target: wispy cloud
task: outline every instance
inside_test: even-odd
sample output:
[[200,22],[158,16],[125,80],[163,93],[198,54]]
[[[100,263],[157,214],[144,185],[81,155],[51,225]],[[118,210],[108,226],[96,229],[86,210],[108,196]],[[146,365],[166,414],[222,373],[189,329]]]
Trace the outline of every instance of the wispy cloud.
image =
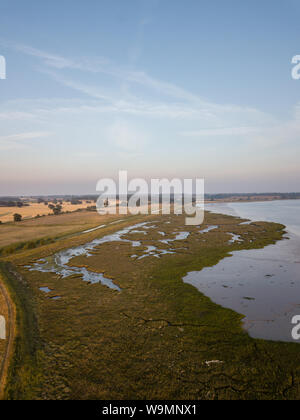
[[[196,93],[187,90],[173,83],[160,80],[151,76],[143,70],[135,70],[122,66],[118,66],[106,57],[81,58],[70,58],[44,51],[25,45],[5,43],[6,47],[38,59],[43,66],[42,71],[54,80],[78,93],[86,95],[86,99],[65,101],[63,105],[55,98],[45,106],[36,101],[36,107],[33,102],[30,111],[8,111],[0,113],[0,119],[23,119],[42,116],[46,118],[55,115],[64,114],[109,113],[119,120],[126,116],[140,116],[159,119],[187,120],[188,123],[193,122],[189,129],[179,132],[182,136],[190,138],[217,137],[247,137],[266,145],[283,141],[284,137],[292,139],[299,134],[299,120],[296,114],[300,114],[299,108],[289,122],[279,122],[271,115],[254,108],[229,104],[221,104],[207,101]],[[119,138],[119,149],[130,148],[135,142],[136,135],[129,136],[126,127],[119,128],[113,125],[108,133],[110,138]],[[88,73],[107,75],[121,83],[119,85],[114,82],[106,84],[101,80],[90,83]],[[84,73],[84,77],[75,77],[73,72],[67,70],[80,70]],[[136,90],[136,94],[131,94],[135,89],[142,86],[144,91]],[[132,89],[121,89],[124,84]],[[112,132],[121,131],[111,136]],[[142,28],[145,22],[141,22]]]
[[[294,144],[294,149],[299,144],[300,128],[300,121],[299,104],[295,106],[294,111],[290,119],[286,121],[266,121],[266,123],[262,125],[252,126],[246,126],[226,127],[202,129],[193,131],[185,131],[181,132],[182,136],[200,140],[201,141],[206,138],[215,137],[215,138],[219,137],[223,140],[228,140],[236,138],[253,146],[256,150],[263,149],[268,149],[276,147],[277,151],[279,147],[286,148]],[[270,154],[275,149],[270,150]]]
[[8,111],[6,112],[0,112],[0,120],[7,120],[5,121],[11,120],[15,120],[32,119],[36,117],[37,116],[33,113],[25,112],[12,111]]
[[27,132],[25,133],[21,133],[10,135],[4,136],[0,136],[0,150],[22,149],[23,148],[28,147],[28,145],[27,141],[41,138],[50,136],[52,134],[49,132]]
[[28,45],[20,44],[7,41],[2,39],[0,41],[0,45],[5,48],[12,49],[23,54],[37,58],[43,61],[45,65],[59,69],[70,68],[78,68],[79,64],[77,64],[73,61],[59,55],[54,54],[46,52]]
[[57,68],[57,69],[70,68],[76,68],[76,64],[73,62],[63,57],[45,52],[35,48],[29,46],[16,44],[12,46],[18,51],[27,55],[29,55],[43,60],[46,65]]
[[[53,68],[57,70],[72,69],[78,69],[86,72],[95,73],[102,73],[115,78],[145,87],[155,91],[161,95],[164,95],[181,100],[197,104],[202,107],[209,106],[210,108],[215,104],[209,103],[198,95],[172,83],[160,80],[151,76],[146,72],[141,70],[140,71],[129,69],[123,66],[118,66],[109,59],[105,57],[88,57],[70,58],[37,49],[31,46],[2,41],[1,40],[0,45],[11,48],[21,53],[37,58],[48,68]],[[79,90],[86,90],[87,87],[71,81],[66,78],[61,77],[60,80],[66,84]],[[233,110],[238,108],[231,105],[222,105],[221,108],[225,111]],[[52,72],[52,76],[56,75]]]
[[[143,70],[135,70],[122,66],[118,66],[106,57],[88,57],[71,58],[41,50],[31,46],[1,41],[0,44],[19,52],[38,59],[43,65],[42,71],[60,83],[91,98],[102,101],[102,105],[108,106],[110,112],[112,106],[115,111],[124,113],[146,115],[157,117],[186,118],[200,118],[211,121],[215,124],[231,119],[239,119],[238,124],[240,125],[249,121],[256,124],[271,118],[269,116],[257,109],[229,104],[219,104],[210,102],[204,99],[196,93],[187,90],[173,83],[160,80],[151,76]],[[68,70],[80,70],[85,73],[104,74],[121,83],[116,89],[116,83],[111,83],[111,90],[100,83],[96,85],[83,82],[84,78],[76,79],[68,73]],[[121,87],[125,83],[134,88],[143,87],[142,99],[140,93],[134,96],[127,88],[124,92]],[[157,100],[153,99],[155,92],[158,96]],[[141,21],[141,28],[145,25],[145,21]]]
[[241,136],[250,135],[261,132],[261,128],[255,127],[222,127],[223,128],[200,129],[202,130],[192,131],[186,131],[181,133],[183,136],[188,137],[199,137],[222,136]]

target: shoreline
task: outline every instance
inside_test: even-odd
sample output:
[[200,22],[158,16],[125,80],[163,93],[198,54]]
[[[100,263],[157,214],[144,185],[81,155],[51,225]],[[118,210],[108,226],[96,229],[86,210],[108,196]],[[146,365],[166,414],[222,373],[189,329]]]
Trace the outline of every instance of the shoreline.
[[231,204],[246,203],[257,203],[268,202],[287,201],[300,201],[300,198],[284,198],[280,197],[278,198],[274,198],[266,199],[268,198],[262,199],[239,199],[233,200],[232,197],[231,198],[225,199],[213,200],[209,200],[205,199],[204,204],[224,204],[224,203],[228,204],[233,203]]
[[[269,205],[257,206],[252,203],[244,203],[240,204],[230,202],[227,210],[226,205],[213,204],[209,210],[216,214],[231,214],[241,219],[247,219],[254,224],[258,221],[281,223],[284,227],[285,235],[273,245],[264,247],[261,251],[249,250],[234,251],[231,255],[231,261],[222,260],[210,270],[205,269],[201,275],[196,273],[188,278],[198,290],[208,296],[216,303],[245,315],[243,322],[245,328],[251,337],[279,342],[287,342],[299,344],[291,335],[291,319],[298,314],[299,301],[296,299],[299,294],[299,274],[298,267],[300,243],[298,214],[299,202],[292,205],[295,200],[289,200],[289,204],[283,204],[287,200],[281,200],[281,204],[277,205],[273,200]],[[219,280],[209,287],[207,283],[215,278]],[[239,293],[243,293],[245,297],[239,296]],[[226,289],[220,288],[223,283]]]

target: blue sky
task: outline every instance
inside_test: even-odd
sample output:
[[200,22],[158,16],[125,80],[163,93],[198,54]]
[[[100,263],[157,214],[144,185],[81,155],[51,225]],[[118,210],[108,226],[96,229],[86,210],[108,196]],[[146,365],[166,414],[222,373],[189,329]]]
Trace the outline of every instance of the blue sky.
[[94,193],[97,180],[103,177],[116,177],[119,170],[127,169],[130,177],[156,177],[205,177],[207,192],[234,192],[299,191],[300,169],[298,161],[300,145],[300,82],[291,78],[291,58],[300,52],[300,2],[296,0],[239,1],[235,0],[106,0],[72,1],[0,0],[0,54],[5,57],[7,65],[7,80],[0,80],[0,195],[16,194]]

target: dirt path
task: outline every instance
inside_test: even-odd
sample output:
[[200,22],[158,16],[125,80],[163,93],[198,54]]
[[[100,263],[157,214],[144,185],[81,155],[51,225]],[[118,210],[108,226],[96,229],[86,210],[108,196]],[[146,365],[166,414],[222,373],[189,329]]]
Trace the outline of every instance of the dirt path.
[[8,371],[9,359],[12,353],[13,344],[15,327],[15,311],[10,297],[4,285],[0,275],[0,293],[4,298],[7,308],[7,313],[8,315],[6,319],[6,343],[4,355],[0,365],[0,399],[3,399],[3,395],[6,382],[7,372]]

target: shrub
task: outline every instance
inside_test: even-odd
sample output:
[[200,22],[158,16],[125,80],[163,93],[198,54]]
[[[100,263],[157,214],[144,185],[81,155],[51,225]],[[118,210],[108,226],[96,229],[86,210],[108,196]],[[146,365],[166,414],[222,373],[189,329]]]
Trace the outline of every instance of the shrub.
[[22,215],[21,215],[17,213],[16,212],[13,216],[15,222],[18,222],[22,221]]

